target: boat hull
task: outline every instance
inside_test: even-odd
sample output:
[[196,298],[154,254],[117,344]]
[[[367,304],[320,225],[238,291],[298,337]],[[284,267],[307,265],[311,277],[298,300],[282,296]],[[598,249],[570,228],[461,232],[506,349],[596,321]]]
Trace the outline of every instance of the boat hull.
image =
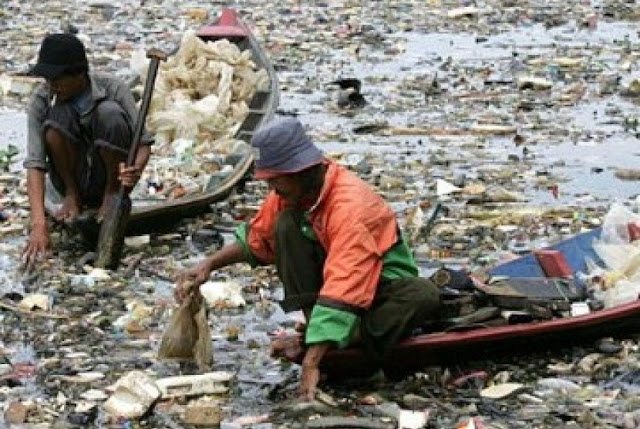
[[[565,346],[606,336],[627,335],[640,329],[640,300],[612,308],[596,311],[585,315],[519,324],[480,328],[462,332],[440,332],[414,336],[395,345],[383,363],[384,372],[392,375],[418,370],[429,365],[456,362],[485,357],[545,350],[553,346]],[[334,376],[356,376],[365,375],[371,371],[371,363],[360,349],[350,348],[342,350],[333,350],[323,358],[323,370]],[[599,236],[600,228],[565,240],[549,249],[562,251],[573,273],[585,270],[585,259],[590,258],[596,263],[601,262],[592,247],[593,240]],[[497,266],[488,272],[495,276],[524,277],[540,277],[545,276],[534,255],[530,254]]]
[[[546,350],[553,346],[565,346],[603,337],[629,333],[640,329],[640,301],[607,310],[603,310],[582,316],[516,325],[510,325],[491,328],[482,328],[464,332],[435,333],[415,336],[401,342],[394,347],[382,364],[385,373],[392,375],[418,370],[430,365],[457,362],[506,354],[525,353],[538,350]],[[347,375],[352,376],[366,375],[371,368],[371,363],[360,349],[352,348],[332,351],[323,360],[323,370],[335,376]]]

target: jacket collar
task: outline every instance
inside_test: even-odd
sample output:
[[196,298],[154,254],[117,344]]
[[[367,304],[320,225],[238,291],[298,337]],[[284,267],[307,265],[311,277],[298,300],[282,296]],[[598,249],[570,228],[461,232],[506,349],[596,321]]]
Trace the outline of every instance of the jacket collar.
[[94,74],[89,74],[90,83],[91,87],[91,97],[94,105],[106,98],[106,92],[104,87],[100,85]]
[[318,198],[311,208],[308,211],[308,213],[312,213],[322,204],[332,187],[336,179],[338,172],[338,165],[335,161],[326,159],[323,163],[328,167],[325,174],[323,186],[321,190]]

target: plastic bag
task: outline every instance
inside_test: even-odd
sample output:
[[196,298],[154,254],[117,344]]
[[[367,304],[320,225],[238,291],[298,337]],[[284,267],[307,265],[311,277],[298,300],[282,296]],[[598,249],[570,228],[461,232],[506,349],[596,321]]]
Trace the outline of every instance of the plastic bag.
[[625,207],[618,203],[612,205],[604,220],[602,229],[601,240],[608,244],[629,244],[631,241],[629,233],[629,223],[640,224],[640,215],[633,213]]
[[605,217],[600,240],[594,240],[593,247],[595,251],[610,271],[604,273],[603,277],[605,281],[601,291],[597,291],[596,296],[604,301],[605,308],[611,308],[619,305],[637,300],[640,293],[640,241],[634,235],[637,227],[640,223],[640,217],[620,204],[614,204]]
[[624,279],[618,281],[615,286],[605,291],[603,297],[605,308],[610,308],[638,300],[640,295],[640,282],[632,282]]
[[601,238],[598,240],[594,240],[594,250],[607,266],[608,268],[621,273],[630,278],[634,278],[638,271],[640,260],[640,240],[631,241],[629,224],[640,224],[640,216],[630,211],[620,204],[614,204],[605,217],[602,229]]
[[142,76],[146,75],[148,66],[150,61],[146,58],[146,52],[142,49],[138,49],[133,51],[131,56],[129,65],[131,70],[135,71],[138,75]]
[[210,332],[204,300],[200,298],[199,310],[194,317],[195,323],[198,333],[197,340],[194,347],[193,352],[194,359],[196,363],[201,370],[208,370],[213,362],[213,352]]
[[213,357],[210,334],[204,301],[201,295],[189,295],[174,313],[163,335],[158,353],[158,357],[162,359],[172,359],[188,361],[195,361],[200,370],[207,370],[212,363]]

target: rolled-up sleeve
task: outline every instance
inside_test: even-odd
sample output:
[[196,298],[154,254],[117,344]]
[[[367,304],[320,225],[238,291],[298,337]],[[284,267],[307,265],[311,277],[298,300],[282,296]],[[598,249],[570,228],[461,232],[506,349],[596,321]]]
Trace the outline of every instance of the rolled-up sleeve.
[[314,306],[305,337],[305,344],[310,345],[321,343],[333,343],[339,348],[343,348],[349,345],[359,322],[359,316],[351,312],[336,309],[317,304]]
[[260,265],[259,262],[250,250],[248,242],[249,224],[245,222],[241,224],[236,228],[235,233],[235,237],[238,244],[239,244],[248,263],[253,267]]
[[43,87],[39,87],[32,95],[29,102],[28,112],[27,133],[27,142],[26,153],[23,164],[23,167],[27,169],[34,168],[46,170],[46,151],[43,139],[43,131],[42,127],[46,117],[48,108],[46,99],[47,95],[47,90]]

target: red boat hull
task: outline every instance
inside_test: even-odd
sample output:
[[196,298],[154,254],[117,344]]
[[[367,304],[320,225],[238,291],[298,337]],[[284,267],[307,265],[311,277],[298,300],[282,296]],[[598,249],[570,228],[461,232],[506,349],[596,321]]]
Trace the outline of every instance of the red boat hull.
[[[485,327],[459,332],[440,332],[414,336],[399,343],[391,351],[383,363],[383,368],[388,375],[401,374],[435,364],[447,364],[503,354],[512,355],[529,351],[543,351],[555,346],[563,346],[609,336],[629,335],[640,331],[640,299],[617,307],[597,311],[584,315],[493,327]],[[586,260],[590,260],[599,265],[605,266],[593,249],[593,240],[600,237],[600,228],[585,232],[562,241],[547,249],[540,258],[532,253],[494,267],[487,272],[492,276],[527,278],[546,277],[545,268],[554,275],[572,277],[579,272],[588,272]],[[322,365],[325,373],[335,376],[363,376],[371,373],[371,364],[362,351],[354,347],[343,350],[333,350],[323,358]]]
[[[442,332],[415,336],[403,341],[395,346],[382,365],[386,373],[391,374],[420,369],[433,364],[481,358],[496,352],[507,351],[511,354],[532,349],[545,350],[553,343],[564,345],[591,338],[595,339],[605,335],[628,334],[633,330],[640,329],[640,300],[610,309],[602,310],[585,315],[517,325],[484,328],[463,332]],[[345,375],[354,376],[367,374],[370,369],[370,363],[360,349],[333,350],[323,360],[323,369],[334,376]]]

